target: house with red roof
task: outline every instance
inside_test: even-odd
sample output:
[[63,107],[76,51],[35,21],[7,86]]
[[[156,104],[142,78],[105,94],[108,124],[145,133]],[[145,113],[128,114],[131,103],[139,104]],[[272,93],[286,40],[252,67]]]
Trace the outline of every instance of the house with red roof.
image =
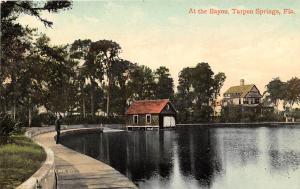
[[145,129],[145,130],[149,129],[160,128],[160,129],[165,128],[175,127],[176,125],[176,114],[177,114],[176,110],[172,104],[168,99],[162,99],[158,100],[144,100],[134,101],[127,110],[125,114],[126,116],[126,126],[128,130],[139,129]]

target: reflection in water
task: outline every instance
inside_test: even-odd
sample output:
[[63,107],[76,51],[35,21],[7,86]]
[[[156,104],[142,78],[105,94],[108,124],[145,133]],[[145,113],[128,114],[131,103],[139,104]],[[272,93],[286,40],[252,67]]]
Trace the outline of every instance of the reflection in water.
[[263,189],[267,188],[278,189],[300,189],[300,129],[294,128],[192,128],[181,128],[176,130],[154,131],[119,132],[98,134],[90,134],[67,136],[63,139],[63,144],[75,150],[105,162],[115,168],[135,182],[141,188],[181,188],[244,189]]

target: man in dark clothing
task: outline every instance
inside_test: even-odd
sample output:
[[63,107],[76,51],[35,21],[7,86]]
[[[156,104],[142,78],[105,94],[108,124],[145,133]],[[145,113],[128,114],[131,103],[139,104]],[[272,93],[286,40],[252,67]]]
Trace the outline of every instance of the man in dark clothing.
[[56,120],[55,123],[55,128],[57,133],[56,140],[56,144],[60,143],[59,142],[60,137],[61,123],[62,116],[60,115],[59,115]]

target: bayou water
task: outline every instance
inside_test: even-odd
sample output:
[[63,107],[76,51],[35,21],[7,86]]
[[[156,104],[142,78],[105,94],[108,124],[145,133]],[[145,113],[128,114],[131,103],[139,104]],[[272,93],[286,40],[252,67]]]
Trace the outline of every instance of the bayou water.
[[153,131],[146,131],[116,132],[97,134],[80,134],[64,137],[62,143],[70,148],[104,162],[110,165],[128,177],[142,189],[186,189],[190,188],[229,189],[300,189],[300,127],[296,128],[290,127],[270,128],[266,127],[250,128],[211,128],[191,127],[179,128],[175,130]]

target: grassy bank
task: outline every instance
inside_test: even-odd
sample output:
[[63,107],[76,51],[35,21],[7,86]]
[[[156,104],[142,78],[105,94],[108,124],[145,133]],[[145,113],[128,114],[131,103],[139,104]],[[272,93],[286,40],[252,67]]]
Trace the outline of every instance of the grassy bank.
[[0,184],[1,188],[14,188],[24,182],[40,168],[42,163],[46,159],[46,155],[44,151],[41,147],[34,143],[29,139],[22,135],[12,136],[10,143],[6,144],[0,144]]

